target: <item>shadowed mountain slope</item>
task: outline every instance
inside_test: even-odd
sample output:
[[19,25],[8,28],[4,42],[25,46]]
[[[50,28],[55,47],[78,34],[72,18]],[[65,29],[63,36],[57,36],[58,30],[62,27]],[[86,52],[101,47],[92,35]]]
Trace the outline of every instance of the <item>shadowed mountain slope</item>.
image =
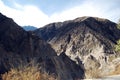
[[[37,63],[35,64],[39,64],[39,66],[43,72],[49,72],[51,74],[55,74],[56,77],[61,80],[72,80],[84,78],[84,70],[81,66],[76,64],[75,62],[68,58],[65,54],[60,56],[57,56],[54,50],[52,49],[50,45],[43,40],[32,33],[31,32],[27,32],[24,30],[13,21],[12,19],[5,16],[1,14],[0,15],[0,74],[10,70],[12,68],[16,68],[22,66],[20,65],[25,65],[34,60]],[[63,55],[64,59],[62,57]],[[63,60],[66,59],[65,61]]]

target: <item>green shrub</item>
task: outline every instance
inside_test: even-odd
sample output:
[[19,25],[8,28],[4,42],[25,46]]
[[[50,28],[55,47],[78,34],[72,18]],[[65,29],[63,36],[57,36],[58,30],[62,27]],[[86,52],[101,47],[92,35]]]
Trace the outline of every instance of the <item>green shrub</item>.
[[117,45],[115,45],[115,51],[120,51],[120,40],[118,40],[117,43]]

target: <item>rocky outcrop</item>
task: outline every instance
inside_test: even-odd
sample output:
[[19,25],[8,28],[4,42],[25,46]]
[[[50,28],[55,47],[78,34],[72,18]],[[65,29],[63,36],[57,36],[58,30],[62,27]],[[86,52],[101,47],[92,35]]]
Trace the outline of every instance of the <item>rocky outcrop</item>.
[[55,52],[51,47],[50,45],[40,38],[35,35],[31,32],[27,32],[24,30],[13,21],[12,19],[5,16],[1,14],[0,15],[0,74],[4,73],[4,72],[8,71],[12,68],[16,68],[22,65],[25,65],[31,61],[34,60],[36,61],[36,64],[40,64],[39,65],[42,70],[42,71],[49,72],[51,74],[56,74],[54,75],[58,77],[58,79],[63,80],[72,80],[84,78],[84,70],[82,66],[77,64],[64,54],[62,54],[59,56],[57,56]]
[[[47,25],[42,28],[35,30],[34,33],[51,44],[52,47],[54,48],[58,55],[61,55],[62,51],[63,52],[72,60],[76,61],[77,64],[79,64],[79,60],[81,60],[84,65],[84,66],[86,70],[98,68],[96,69],[106,69],[105,65],[109,64],[109,56],[112,55],[116,55],[115,51],[114,50],[114,45],[115,45],[117,40],[120,39],[120,31],[118,28],[117,30],[116,24],[106,19],[99,18],[95,17],[79,17],[81,18],[76,18],[76,19],[63,22],[53,23]],[[106,71],[105,73],[107,73]]]

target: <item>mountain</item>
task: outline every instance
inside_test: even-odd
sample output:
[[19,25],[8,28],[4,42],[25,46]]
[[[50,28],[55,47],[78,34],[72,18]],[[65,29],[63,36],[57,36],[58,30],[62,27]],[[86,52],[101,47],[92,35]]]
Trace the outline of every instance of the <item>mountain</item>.
[[25,30],[15,23],[12,19],[7,17],[0,13],[0,74],[2,74],[9,71],[12,68],[17,68],[21,66],[22,65],[26,65],[32,61],[35,61],[37,65],[38,63],[39,65],[39,66],[43,72],[49,72],[49,74],[54,74],[58,79],[59,80],[68,80],[83,79],[84,77],[84,68],[82,65],[82,63],[78,65],[67,56],[65,55],[67,54],[63,53],[58,56],[56,52],[52,49],[51,45],[50,45],[44,41],[44,40],[30,32],[25,31]]
[[[80,17],[73,20],[70,20],[62,22],[52,23],[45,26],[34,31],[34,35],[35,34],[40,37],[46,41],[50,44],[51,44],[52,48],[56,51],[57,55],[61,55],[63,52],[72,60],[76,62],[76,64],[82,64],[78,61],[80,60],[84,65],[86,77],[87,78],[102,76],[108,75],[110,73],[115,70],[116,64],[115,65],[113,59],[115,59],[118,57],[119,57],[117,52],[115,52],[114,47],[118,39],[120,39],[120,30],[116,27],[116,23],[112,22],[109,20],[96,17],[92,17],[84,16],[85,17]],[[114,67],[111,67],[112,66]]]
[[23,26],[23,29],[27,31],[32,31],[38,29],[36,27],[32,26]]

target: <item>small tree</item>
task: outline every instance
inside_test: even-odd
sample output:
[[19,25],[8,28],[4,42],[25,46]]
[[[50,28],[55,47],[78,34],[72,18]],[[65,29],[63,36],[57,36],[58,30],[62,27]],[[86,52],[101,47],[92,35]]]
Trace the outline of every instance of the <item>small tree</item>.
[[118,29],[120,29],[120,20],[119,18],[117,25]]
[[[120,51],[120,38],[117,42],[117,45],[115,45],[115,51]],[[117,25],[118,29],[120,29],[120,20],[119,18]]]

